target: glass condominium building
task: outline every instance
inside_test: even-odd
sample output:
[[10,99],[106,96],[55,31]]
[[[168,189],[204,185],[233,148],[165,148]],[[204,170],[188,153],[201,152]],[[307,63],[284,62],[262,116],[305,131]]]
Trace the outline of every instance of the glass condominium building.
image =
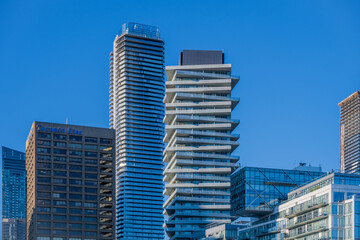
[[25,153],[11,149],[6,147],[2,147],[2,239],[11,240],[25,240],[26,236],[25,220],[26,216],[26,180],[25,157]]
[[116,233],[117,239],[164,239],[162,207],[163,199],[162,193],[163,189],[162,175],[163,165],[162,161],[164,128],[163,119],[165,111],[163,101],[165,93],[164,70],[164,42],[160,37],[159,28],[135,23],[127,23],[122,26],[121,34],[116,37],[113,44],[113,50],[110,55],[110,128],[116,130]]
[[41,122],[33,122],[26,144],[27,195],[27,240],[113,240],[115,235],[115,178],[114,141],[115,135],[114,130],[110,129]]
[[351,95],[341,102],[339,103],[341,116],[340,125],[340,153],[341,171],[347,173],[360,173],[360,91],[357,91]]
[[283,201],[287,199],[287,194],[295,187],[326,174],[321,171],[321,167],[306,166],[302,164],[294,169],[278,169],[254,167],[245,167],[237,171],[231,175],[231,204],[232,216],[251,217],[260,217],[272,213],[275,207],[279,205]]
[[167,165],[164,171],[164,179],[166,183],[164,193],[168,197],[164,205],[164,213],[169,216],[164,225],[166,232],[170,239],[193,239],[204,234],[205,225],[212,223],[230,223],[230,175],[239,157],[231,156],[232,152],[239,146],[238,140],[239,136],[232,133],[239,123],[231,118],[232,111],[240,100],[231,98],[231,91],[239,81],[238,77],[231,76],[231,64],[224,64],[224,54],[220,51],[208,51],[184,50],[180,55],[179,66],[166,66],[167,77],[165,102],[166,106],[166,114],[164,121],[167,125],[164,140],[167,144],[164,154],[164,161]]

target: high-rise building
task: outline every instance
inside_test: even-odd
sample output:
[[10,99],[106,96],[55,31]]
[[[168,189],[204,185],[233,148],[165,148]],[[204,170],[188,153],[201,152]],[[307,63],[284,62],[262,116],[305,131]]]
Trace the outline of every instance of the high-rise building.
[[135,23],[127,23],[122,26],[121,34],[116,37],[113,44],[113,50],[110,55],[110,128],[116,129],[116,186],[117,220],[116,231],[117,239],[164,239],[162,208],[163,198],[162,192],[163,188],[162,176],[163,166],[162,160],[164,128],[163,119],[165,111],[163,101],[165,93],[164,70],[164,42],[160,37],[159,28]]
[[2,146],[2,239],[9,240],[25,240],[26,235],[25,234],[26,230],[25,226],[26,210],[26,180],[25,157],[25,153],[8,148]]
[[115,168],[114,145],[115,135],[114,130],[110,129],[41,122],[33,122],[26,144],[27,195],[27,217],[26,221],[27,233],[27,240],[113,240],[115,235],[115,180],[114,176]]
[[239,81],[238,77],[231,76],[231,64],[224,64],[224,54],[220,51],[210,51],[184,50],[180,55],[179,66],[172,66],[166,67],[167,76],[168,77],[165,101],[166,105],[166,114],[164,121],[167,125],[164,140],[168,144],[164,152],[164,161],[167,165],[164,171],[164,179],[166,183],[164,193],[168,198],[164,204],[164,213],[169,216],[165,224],[165,229],[170,239],[192,239],[199,235],[204,234],[205,225],[212,223],[230,223],[230,175],[239,157],[231,156],[232,152],[239,146],[238,140],[239,136],[232,133],[239,123],[231,118],[232,111],[240,100],[231,98],[231,91]]
[[350,173],[360,173],[360,91],[357,91],[338,104],[340,107],[341,116],[340,125],[340,158],[341,172]]
[[277,206],[283,201],[287,199],[287,194],[294,188],[304,183],[317,178],[325,174],[320,167],[304,166],[306,165],[302,164],[294,169],[278,169],[254,167],[245,167],[237,171],[231,175],[231,215],[240,217],[261,217],[272,213],[275,207]]

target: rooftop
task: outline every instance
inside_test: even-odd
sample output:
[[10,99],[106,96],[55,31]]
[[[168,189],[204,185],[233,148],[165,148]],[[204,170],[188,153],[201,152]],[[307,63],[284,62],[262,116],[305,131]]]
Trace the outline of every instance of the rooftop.
[[120,35],[127,34],[135,35],[145,37],[145,38],[160,39],[160,31],[158,27],[136,23],[130,22],[122,25],[122,27]]

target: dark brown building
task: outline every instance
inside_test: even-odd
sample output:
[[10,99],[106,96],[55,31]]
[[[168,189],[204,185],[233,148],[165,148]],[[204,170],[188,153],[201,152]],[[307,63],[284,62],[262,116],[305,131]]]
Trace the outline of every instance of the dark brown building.
[[114,142],[115,132],[111,129],[41,122],[33,122],[26,144],[27,195],[27,240],[93,240],[98,239],[107,240],[114,239],[115,235],[115,160]]

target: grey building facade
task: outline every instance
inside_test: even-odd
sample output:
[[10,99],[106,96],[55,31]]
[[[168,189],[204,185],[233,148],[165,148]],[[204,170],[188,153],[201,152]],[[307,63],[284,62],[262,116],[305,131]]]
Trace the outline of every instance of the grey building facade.
[[165,113],[163,98],[165,94],[164,65],[164,42],[160,37],[160,30],[156,27],[135,23],[127,23],[122,26],[121,34],[116,37],[113,44],[113,50],[110,55],[110,128],[116,129],[116,192],[116,201],[117,205],[116,212],[117,218],[116,231],[117,239],[164,239],[162,207],[163,201],[163,185],[162,176],[163,164],[162,160],[164,128],[163,119]]
[[181,52],[179,66],[166,66],[167,77],[165,102],[166,106],[166,114],[164,121],[167,125],[164,140],[167,144],[164,154],[164,161],[167,165],[164,171],[164,179],[166,183],[164,193],[168,197],[164,205],[164,213],[169,217],[164,226],[169,239],[196,239],[204,234],[206,225],[212,223],[231,223],[230,208],[230,176],[238,159],[231,154],[239,145],[238,136],[232,133],[239,123],[231,118],[232,111],[240,100],[231,97],[232,90],[239,81],[238,77],[231,76],[231,64],[224,64],[223,52],[219,51],[196,51],[189,50]]
[[341,172],[348,173],[360,173],[360,91],[357,91],[351,95],[341,102],[339,103],[340,109],[341,118],[340,123],[340,158]]
[[115,233],[115,180],[114,175],[115,169],[114,130],[110,129],[41,122],[33,122],[26,144],[27,195],[27,210],[26,223],[28,240],[93,240],[97,239],[106,240],[114,239]]

